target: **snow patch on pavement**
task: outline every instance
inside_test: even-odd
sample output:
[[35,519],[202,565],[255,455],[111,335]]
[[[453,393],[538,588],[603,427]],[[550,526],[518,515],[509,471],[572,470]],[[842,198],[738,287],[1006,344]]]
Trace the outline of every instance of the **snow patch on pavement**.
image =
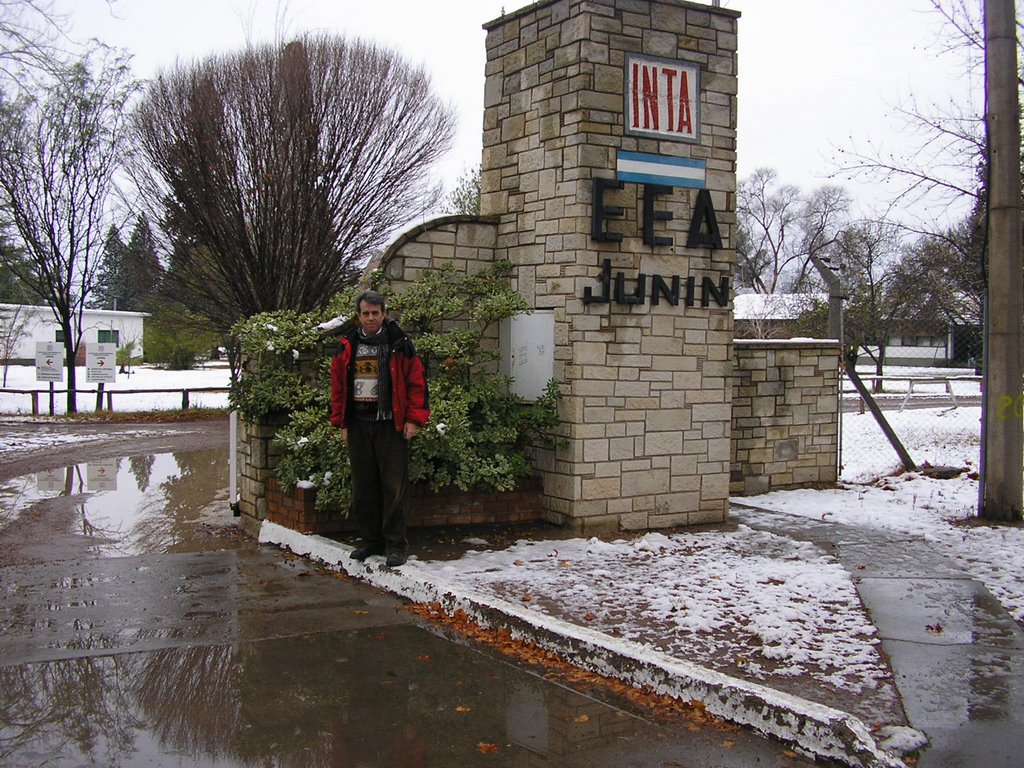
[[[503,624],[514,634],[571,657],[578,666],[685,700],[701,700],[709,713],[794,743],[816,755],[841,760],[851,765],[903,768],[903,762],[878,746],[864,722],[841,711],[754,683],[722,674],[626,638],[619,638],[547,615],[518,601],[506,600],[484,589],[476,589],[460,580],[476,578],[482,572],[478,569],[467,574],[447,570],[443,565],[412,560],[401,569],[387,569],[379,557],[360,563],[349,559],[350,547],[320,536],[303,534],[266,521],[261,524],[259,542],[274,544],[336,568],[416,602],[441,604],[448,613],[460,609],[485,625]],[[663,549],[662,535],[653,534],[639,548]],[[574,543],[560,541],[555,556],[559,570],[566,546]],[[605,545],[615,550],[623,549],[619,543]]]

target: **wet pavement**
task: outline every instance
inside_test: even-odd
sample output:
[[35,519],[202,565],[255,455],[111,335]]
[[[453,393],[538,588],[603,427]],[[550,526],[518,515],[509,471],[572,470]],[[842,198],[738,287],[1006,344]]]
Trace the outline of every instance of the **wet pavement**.
[[931,543],[919,538],[897,538],[890,532],[873,531],[753,509],[736,510],[740,520],[751,526],[814,542],[832,552],[856,578],[857,590],[882,640],[882,649],[890,661],[906,715],[912,726],[926,734],[930,742],[915,764],[920,768],[1016,768],[1024,763],[1024,631],[982,584],[968,576]]
[[609,691],[569,683],[546,670],[507,661],[467,641],[457,642],[409,611],[402,599],[239,535],[226,500],[226,450],[181,451],[101,457],[61,467],[42,459],[39,471],[0,483],[0,538],[6,565],[0,567],[0,763],[5,766],[398,766],[655,766],[696,768],[811,765],[779,743],[698,717],[651,723],[637,706]]

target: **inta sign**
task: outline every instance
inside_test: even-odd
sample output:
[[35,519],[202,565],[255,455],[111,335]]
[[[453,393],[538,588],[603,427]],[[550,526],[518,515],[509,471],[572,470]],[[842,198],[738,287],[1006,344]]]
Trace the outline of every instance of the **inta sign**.
[[647,136],[684,141],[699,141],[700,135],[699,98],[700,94],[699,67],[692,64],[639,56],[629,56],[626,61],[625,130],[627,134]]

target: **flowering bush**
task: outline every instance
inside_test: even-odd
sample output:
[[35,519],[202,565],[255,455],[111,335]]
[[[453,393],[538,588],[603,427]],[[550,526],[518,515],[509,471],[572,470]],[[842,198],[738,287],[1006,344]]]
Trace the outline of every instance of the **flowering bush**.
[[[448,267],[430,271],[400,295],[388,298],[388,311],[412,338],[427,370],[432,416],[411,445],[410,479],[437,489],[453,485],[461,489],[508,490],[534,471],[529,453],[534,445],[557,445],[559,387],[552,381],[543,396],[532,403],[510,392],[510,380],[497,372],[498,349],[495,323],[528,309],[524,300],[508,286],[509,263],[502,262],[479,274],[466,276]],[[324,311],[304,314],[284,312],[266,313],[243,321],[235,327],[247,363],[232,390],[231,402],[251,422],[274,416],[285,422],[275,438],[283,454],[275,473],[284,487],[306,482],[317,487],[317,508],[347,510],[351,504],[348,456],[339,432],[329,424],[330,362],[337,347],[336,337],[347,327],[358,291],[354,288],[337,297]]]

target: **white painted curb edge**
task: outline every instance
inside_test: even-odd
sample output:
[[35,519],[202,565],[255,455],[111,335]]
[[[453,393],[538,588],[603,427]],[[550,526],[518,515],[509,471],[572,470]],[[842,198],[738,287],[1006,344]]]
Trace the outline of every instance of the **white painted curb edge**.
[[351,547],[321,536],[304,534],[264,520],[260,527],[259,543],[280,546],[358,578],[370,584],[419,603],[438,603],[450,614],[459,608],[484,626],[507,628],[515,638],[530,640],[544,648],[563,655],[579,667],[686,701],[700,700],[709,714],[795,744],[816,756],[834,759],[858,768],[907,768],[902,760],[879,747],[866,724],[848,713],[758,684],[736,678],[676,658],[634,642],[623,640],[532,611],[519,605],[467,589],[417,568],[413,560],[398,569],[387,569],[379,557],[361,563],[350,558]]

